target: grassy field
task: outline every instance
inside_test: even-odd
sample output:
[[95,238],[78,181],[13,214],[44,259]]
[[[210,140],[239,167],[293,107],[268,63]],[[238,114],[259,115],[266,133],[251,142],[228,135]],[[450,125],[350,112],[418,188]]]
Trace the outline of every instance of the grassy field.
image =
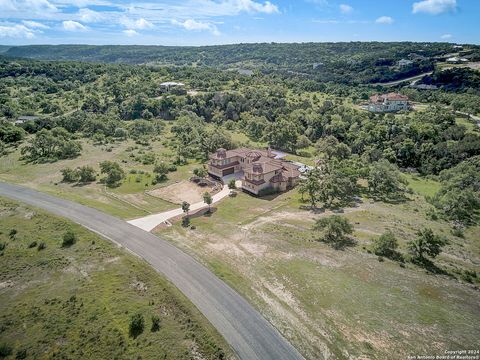
[[[62,160],[52,163],[37,164],[27,163],[21,159],[20,150],[12,151],[7,155],[0,158],[0,180],[21,184],[96,208],[116,216],[127,219],[138,217],[175,208],[178,205],[147,195],[145,191],[164,186],[189,178],[194,168],[200,166],[193,161],[186,165],[177,167],[177,171],[168,174],[168,180],[156,185],[152,185],[154,164],[145,165],[141,162],[146,153],[153,153],[157,161],[164,161],[171,164],[173,153],[159,141],[153,141],[149,147],[138,145],[131,140],[107,145],[95,145],[90,141],[82,140],[82,154],[76,159]],[[74,168],[86,165],[92,166],[100,174],[99,163],[104,160],[118,161],[127,174],[125,181],[117,188],[109,189],[97,181],[83,186],[62,183],[61,170],[67,167]],[[137,174],[130,174],[131,170],[136,170]],[[97,180],[101,179],[102,175],[98,174]]]
[[[422,354],[442,354],[447,349],[463,349],[475,347],[480,335],[480,296],[474,285],[462,281],[461,273],[465,270],[478,271],[480,227],[473,227],[467,230],[463,239],[451,236],[449,223],[429,220],[426,213],[430,206],[424,199],[424,195],[433,195],[439,184],[419,178],[409,177],[410,187],[415,191],[407,202],[396,205],[366,201],[355,208],[344,209],[344,214],[354,226],[356,245],[339,252],[316,240],[317,236],[312,229],[315,220],[330,213],[314,213],[300,209],[299,195],[294,191],[266,199],[258,199],[242,193],[219,203],[214,214],[191,219],[195,229],[185,229],[178,223],[171,227],[159,230],[160,234],[196,257],[245,296],[309,359],[325,357],[344,359],[405,359],[407,355]],[[406,253],[406,242],[415,237],[415,231],[427,226],[448,238],[450,243],[435,261],[436,265],[451,275],[434,275],[408,262],[404,265],[386,259],[381,262],[370,251],[372,240],[388,229],[397,235],[401,252]]]
[[[141,260],[77,225],[46,213],[0,198],[0,261],[2,270],[0,274],[0,346],[3,351],[10,349],[11,355],[5,359],[211,359],[233,358],[228,346],[208,322],[179,291]],[[142,334],[135,338],[129,335],[130,318],[136,313],[144,316],[145,328]],[[62,236],[68,229],[73,230],[77,237],[77,242],[69,247],[62,247]],[[159,331],[151,331],[153,315],[160,317]],[[46,248],[38,250],[42,242]]]

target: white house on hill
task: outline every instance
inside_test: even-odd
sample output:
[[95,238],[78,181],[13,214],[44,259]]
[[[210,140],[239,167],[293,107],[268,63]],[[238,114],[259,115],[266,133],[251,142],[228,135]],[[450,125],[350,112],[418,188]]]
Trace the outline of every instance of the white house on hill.
[[396,93],[389,93],[387,94],[377,94],[370,97],[367,109],[372,112],[379,113],[406,111],[410,110],[411,107],[407,96]]

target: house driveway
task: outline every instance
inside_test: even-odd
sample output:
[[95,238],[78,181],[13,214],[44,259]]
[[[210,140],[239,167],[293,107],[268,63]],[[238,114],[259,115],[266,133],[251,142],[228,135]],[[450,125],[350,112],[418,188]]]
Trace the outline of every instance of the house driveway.
[[[178,216],[183,214],[183,211],[181,207],[173,210],[171,210],[160,213],[150,215],[132,220],[128,221],[128,223],[146,231],[150,231],[159,225],[170,219]],[[212,204],[216,203],[229,195],[230,191],[228,185],[224,185],[221,191],[217,193],[212,196]],[[198,210],[207,206],[203,201],[191,204],[190,205],[190,211],[194,211]],[[236,181],[237,188],[241,186],[241,181]]]

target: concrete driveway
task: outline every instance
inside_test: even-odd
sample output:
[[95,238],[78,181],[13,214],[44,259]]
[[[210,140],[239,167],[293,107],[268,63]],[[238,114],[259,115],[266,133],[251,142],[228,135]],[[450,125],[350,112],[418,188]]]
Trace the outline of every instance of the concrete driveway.
[[[172,210],[155,214],[150,215],[132,220],[128,221],[128,223],[146,231],[150,231],[159,225],[170,219],[178,216],[183,214],[183,211],[180,206],[179,208]],[[221,191],[217,193],[212,196],[212,204],[216,203],[229,195],[230,191],[228,185],[224,185]],[[190,205],[190,211],[194,211],[198,210],[207,206],[203,201],[191,204]],[[241,181],[236,180],[237,187],[241,186]]]

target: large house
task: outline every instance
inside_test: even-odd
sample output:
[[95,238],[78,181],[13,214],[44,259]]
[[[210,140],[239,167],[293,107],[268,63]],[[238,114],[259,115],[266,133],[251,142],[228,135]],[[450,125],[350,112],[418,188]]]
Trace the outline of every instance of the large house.
[[210,159],[208,163],[208,172],[213,178],[221,179],[225,176],[235,174],[242,179],[242,190],[256,195],[260,195],[271,192],[280,192],[294,187],[299,182],[300,173],[297,166],[289,162],[277,159],[270,149],[264,150],[253,150],[246,148],[238,148],[231,150],[219,149],[214,153],[210,155]]
[[390,93],[386,94],[377,94],[370,97],[367,109],[372,112],[382,113],[391,112],[405,111],[410,110],[411,107],[407,96],[396,93]]
[[179,82],[167,81],[169,82],[164,82],[160,84],[160,92],[163,93],[171,93],[177,95],[182,95],[186,94],[185,85],[184,83]]

